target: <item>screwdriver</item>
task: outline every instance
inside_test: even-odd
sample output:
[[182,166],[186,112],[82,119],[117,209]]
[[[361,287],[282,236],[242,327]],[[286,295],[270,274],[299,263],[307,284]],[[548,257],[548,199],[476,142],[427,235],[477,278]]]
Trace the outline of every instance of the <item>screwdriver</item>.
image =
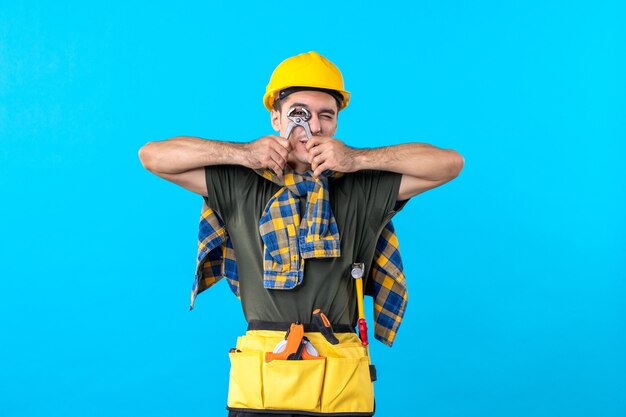
[[329,320],[323,312],[318,308],[313,311],[313,323],[316,324],[319,330],[329,343],[335,345],[339,343],[339,341],[334,334],[332,327]]

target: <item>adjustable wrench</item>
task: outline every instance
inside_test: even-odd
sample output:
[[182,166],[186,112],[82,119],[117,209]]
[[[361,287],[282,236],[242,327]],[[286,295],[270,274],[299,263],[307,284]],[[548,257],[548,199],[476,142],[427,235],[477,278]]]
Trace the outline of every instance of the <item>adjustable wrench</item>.
[[312,136],[308,122],[311,116],[309,111],[305,108],[293,107],[295,108],[290,109],[287,116],[290,121],[286,131],[285,136],[288,140],[292,131],[296,126],[300,126],[304,128],[306,135],[309,140]]

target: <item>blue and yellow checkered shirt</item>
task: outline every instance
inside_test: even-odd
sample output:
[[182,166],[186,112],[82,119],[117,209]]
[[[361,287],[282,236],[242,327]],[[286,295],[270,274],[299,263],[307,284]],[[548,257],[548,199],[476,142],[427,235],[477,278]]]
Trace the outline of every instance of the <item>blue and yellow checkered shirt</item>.
[[[291,289],[302,283],[305,258],[340,257],[339,230],[328,201],[328,181],[343,175],[335,172],[315,179],[308,173],[302,175],[288,171],[282,180],[269,170],[258,170],[258,174],[282,187],[267,203],[259,223],[259,231],[264,244],[264,287],[270,289]],[[371,273],[372,284],[365,291],[374,298],[374,331],[376,339],[391,347],[405,311],[408,296],[398,242],[393,226],[390,221],[384,228],[378,240]],[[240,296],[235,253],[223,222],[213,210],[205,206],[201,216],[199,228],[197,267],[191,295],[191,310],[197,295],[224,277],[235,295]],[[301,220],[299,205],[300,197],[307,197],[305,212]]]

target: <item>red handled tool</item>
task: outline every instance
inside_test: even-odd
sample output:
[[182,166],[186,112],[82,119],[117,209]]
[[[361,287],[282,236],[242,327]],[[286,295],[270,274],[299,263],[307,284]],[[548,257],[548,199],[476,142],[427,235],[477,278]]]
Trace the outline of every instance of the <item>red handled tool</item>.
[[371,381],[376,381],[377,378],[375,366],[371,362],[371,358],[369,352],[369,346],[367,332],[367,325],[365,320],[364,305],[363,277],[365,268],[364,263],[353,263],[351,273],[351,275],[355,280],[357,296],[358,316],[359,316],[358,323],[358,330],[360,339],[370,363],[369,368]]

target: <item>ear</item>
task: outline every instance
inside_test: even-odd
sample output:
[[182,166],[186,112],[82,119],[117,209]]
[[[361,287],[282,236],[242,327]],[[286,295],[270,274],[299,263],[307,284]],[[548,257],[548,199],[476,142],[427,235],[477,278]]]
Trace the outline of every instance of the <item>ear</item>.
[[270,115],[272,127],[276,132],[280,132],[281,131],[281,127],[280,118],[281,115],[279,111],[272,109]]

